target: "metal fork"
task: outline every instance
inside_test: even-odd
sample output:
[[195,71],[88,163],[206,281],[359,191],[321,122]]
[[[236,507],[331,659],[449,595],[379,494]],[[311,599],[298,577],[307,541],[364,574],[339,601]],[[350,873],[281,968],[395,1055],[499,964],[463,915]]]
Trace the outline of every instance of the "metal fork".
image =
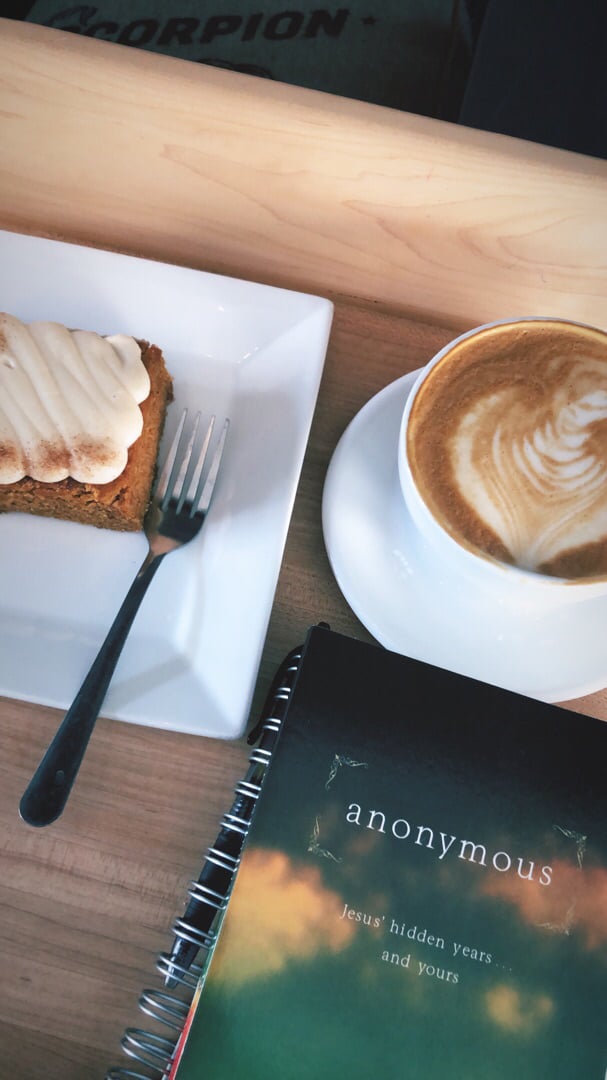
[[215,418],[211,419],[198,453],[194,454],[201,414],[196,415],[189,438],[184,432],[187,414],[185,410],[159,476],[144,523],[149,550],[85,679],[22,797],[19,808],[22,819],[28,824],[39,827],[49,824],[58,818],[65,807],[122,649],[141,602],[164,556],[187,543],[197,535],[206,517],[217,478],[229,424],[226,419],[205,479],[203,472],[212,436]]

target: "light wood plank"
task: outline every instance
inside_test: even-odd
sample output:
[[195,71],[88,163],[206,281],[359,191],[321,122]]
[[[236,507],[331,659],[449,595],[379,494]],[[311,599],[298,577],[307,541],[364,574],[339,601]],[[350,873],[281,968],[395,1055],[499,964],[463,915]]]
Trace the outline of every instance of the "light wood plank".
[[12,228],[75,240],[312,291],[359,297],[450,325],[469,325],[510,315],[551,314],[605,324],[607,225],[607,164],[594,159],[333,96],[263,80],[34,25],[4,22],[0,27],[0,69],[2,73],[0,221]]

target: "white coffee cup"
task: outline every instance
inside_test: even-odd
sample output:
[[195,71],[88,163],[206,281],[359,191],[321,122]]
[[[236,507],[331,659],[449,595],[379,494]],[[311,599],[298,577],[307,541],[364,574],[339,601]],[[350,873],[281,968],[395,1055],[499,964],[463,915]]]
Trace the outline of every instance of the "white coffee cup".
[[[442,572],[466,581],[474,588],[489,590],[492,600],[509,603],[528,609],[538,610],[586,600],[607,594],[607,573],[582,577],[564,577],[529,569],[495,557],[456,536],[432,511],[422,494],[413,472],[408,449],[408,435],[412,413],[421,390],[426,387],[438,365],[447,364],[457,345],[459,357],[466,357],[465,342],[495,328],[505,328],[499,333],[510,333],[510,328],[527,330],[526,323],[565,327],[574,334],[575,327],[601,335],[605,338],[605,363],[607,372],[607,334],[581,323],[544,316],[497,321],[480,326],[460,335],[441,349],[420,372],[406,401],[400,427],[398,446],[398,467],[400,483],[407,510],[421,539],[427,543],[430,556],[436,560]],[[453,385],[457,376],[457,360],[453,359]]]

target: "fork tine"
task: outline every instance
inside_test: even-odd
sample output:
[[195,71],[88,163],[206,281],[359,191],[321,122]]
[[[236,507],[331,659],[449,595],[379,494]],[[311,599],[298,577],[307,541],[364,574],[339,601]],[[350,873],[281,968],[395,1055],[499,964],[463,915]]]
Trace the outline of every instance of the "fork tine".
[[193,449],[200,421],[200,411],[196,415],[192,429],[180,466],[178,473],[170,493],[170,497],[177,500],[176,512],[180,513],[185,499],[186,478],[192,457]]
[[184,409],[177,429],[163,465],[154,493],[156,501],[160,503],[164,500],[175,461],[188,410]]
[[191,504],[195,504],[196,497],[198,490],[201,476],[208,450],[216,418],[214,414],[210,420],[197,461],[196,465],[191,478],[186,498],[186,501]]
[[210,503],[217,477],[223,453],[230,421],[226,419],[223,426],[207,476],[206,481],[199,495],[198,491],[192,503],[190,514],[191,518],[197,513],[201,513],[206,514]]

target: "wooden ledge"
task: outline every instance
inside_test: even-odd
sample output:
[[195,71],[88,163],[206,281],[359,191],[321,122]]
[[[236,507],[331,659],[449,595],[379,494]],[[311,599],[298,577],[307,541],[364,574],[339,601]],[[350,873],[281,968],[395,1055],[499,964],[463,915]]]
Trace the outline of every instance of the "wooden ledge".
[[0,169],[0,224],[7,228],[61,238],[333,296],[350,296],[449,325],[467,325],[509,315],[552,314],[604,324],[607,289],[605,227],[607,219],[607,165],[601,161],[525,142],[31,24],[0,21],[0,67],[3,73],[2,158]]

